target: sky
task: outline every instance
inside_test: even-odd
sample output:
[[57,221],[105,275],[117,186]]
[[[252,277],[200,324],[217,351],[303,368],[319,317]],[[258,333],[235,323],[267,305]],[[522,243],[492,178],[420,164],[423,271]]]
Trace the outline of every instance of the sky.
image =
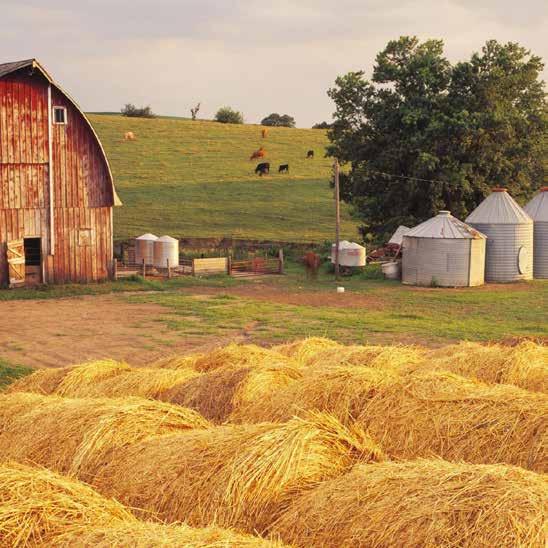
[[151,106],[156,114],[189,116],[189,109],[198,102],[203,104],[198,117],[211,119],[220,106],[228,105],[243,112],[246,122],[257,123],[272,111],[295,116],[298,127],[308,127],[323,120],[330,120],[334,107],[326,93],[338,75],[361,69],[370,76],[376,54],[391,40],[403,35],[444,39],[446,56],[452,61],[467,59],[489,39],[505,42],[516,41],[548,61],[548,3],[540,0],[313,0],[65,0],[0,0],[0,63],[36,57],[60,85],[71,94],[85,111],[117,111],[126,103]]

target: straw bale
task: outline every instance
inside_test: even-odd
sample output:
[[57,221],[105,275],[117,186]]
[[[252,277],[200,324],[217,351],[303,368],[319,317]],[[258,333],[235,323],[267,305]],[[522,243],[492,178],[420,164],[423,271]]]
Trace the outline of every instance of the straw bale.
[[119,502],[102,497],[88,486],[77,481],[62,477],[46,469],[33,468],[13,463],[1,463],[0,468],[0,546],[32,547],[46,545],[55,545],[55,537],[69,529],[77,530],[81,526],[100,524],[106,527],[128,521],[137,521]]
[[213,526],[205,528],[194,528],[184,525],[168,525],[145,522],[134,522],[108,527],[100,525],[92,526],[67,533],[56,538],[56,545],[61,548],[87,547],[102,548],[170,548],[174,547],[187,548],[283,548],[282,543],[256,537]]
[[343,348],[343,345],[335,341],[326,338],[318,337],[310,337],[305,339],[296,341],[289,343],[272,347],[272,350],[277,352],[285,356],[293,358],[301,365],[306,365],[317,353],[330,348]]
[[38,369],[33,373],[19,379],[12,383],[6,388],[5,392],[9,393],[16,392],[32,392],[40,394],[50,394],[54,392],[63,380],[65,376],[69,373],[71,368],[49,368],[47,369]]
[[77,474],[82,480],[92,476],[115,448],[123,447],[142,440],[194,428],[206,428],[211,425],[195,411],[164,403],[135,398],[118,399],[71,399],[54,396],[44,396],[15,393],[0,396],[0,416],[4,416],[4,410],[23,406],[30,395],[32,405],[3,423],[0,433],[0,458],[36,463],[60,472]]
[[296,418],[284,424],[230,425],[149,440],[114,452],[110,462],[97,473],[94,483],[99,490],[134,508],[157,513],[161,519],[171,522],[183,520],[194,526],[204,526],[214,521],[223,527],[232,527],[249,532],[264,530],[286,507],[293,497],[321,481],[344,472],[357,460],[367,461],[383,459],[383,453],[360,428],[344,426],[332,417],[324,414],[313,414],[303,418]]
[[345,422],[358,416],[364,408],[366,402],[387,386],[395,382],[399,376],[392,371],[358,366],[343,366],[325,367],[317,365],[303,369],[303,376],[301,380],[275,392],[271,398],[253,399],[239,406],[231,416],[231,421],[240,422],[285,421],[308,410],[316,410],[328,412]]
[[194,369],[194,365],[197,359],[202,357],[205,355],[200,353],[201,354],[179,355],[170,355],[156,360],[147,366],[151,368],[180,369]]
[[433,369],[441,369],[489,383],[497,383],[512,384],[528,390],[542,392],[548,394],[548,347],[531,341],[524,341],[512,347],[496,344],[487,345],[469,342],[463,342],[445,347],[431,352],[424,366]]
[[262,365],[260,366],[222,367],[216,368],[164,391],[160,397],[164,401],[166,401],[196,410],[209,420],[219,423],[228,419],[232,412],[253,402],[261,402],[265,403],[276,399],[280,391],[293,384],[302,376],[299,369],[292,366]]
[[273,529],[285,541],[297,547],[324,546],[350,547],[359,546],[422,546],[426,547],[455,546],[466,548],[486,547],[511,548],[517,547],[544,548],[548,498],[548,482],[546,477],[517,467],[498,465],[476,465],[446,462],[441,460],[420,460],[399,463],[389,462],[357,466],[346,475],[326,482],[295,500]]
[[433,456],[438,456],[450,460],[463,460],[474,463],[507,463],[538,471],[548,471],[547,441],[548,396],[507,385],[489,385],[446,372],[418,372],[400,378],[382,389],[363,406],[363,411],[358,420],[391,457],[408,459]]

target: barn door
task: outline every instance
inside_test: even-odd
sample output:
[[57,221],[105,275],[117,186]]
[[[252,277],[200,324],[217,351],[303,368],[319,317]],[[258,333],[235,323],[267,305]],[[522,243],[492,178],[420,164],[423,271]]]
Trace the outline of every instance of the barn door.
[[7,257],[9,277],[9,284],[10,288],[19,287],[25,285],[25,262],[24,239],[19,240],[14,240],[7,243]]

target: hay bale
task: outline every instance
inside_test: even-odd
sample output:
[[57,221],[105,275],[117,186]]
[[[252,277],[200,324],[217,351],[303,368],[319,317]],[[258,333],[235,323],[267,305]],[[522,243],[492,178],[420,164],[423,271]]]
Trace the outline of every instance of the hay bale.
[[275,392],[271,398],[251,399],[237,408],[231,416],[231,421],[255,423],[265,421],[283,422],[295,415],[300,415],[303,411],[316,410],[328,412],[344,422],[351,420],[360,415],[367,401],[398,379],[398,375],[388,370],[356,366],[339,366],[325,367],[317,365],[302,370],[302,378],[297,382],[288,385],[284,388]]
[[513,347],[496,344],[485,345],[476,343],[466,342],[448,346],[431,352],[424,366],[425,368],[446,370],[454,373],[472,378],[488,383],[497,383],[512,384],[525,389],[539,392],[548,393],[548,347],[529,341],[524,341]]
[[220,424],[228,419],[233,412],[254,402],[264,402],[276,400],[278,393],[296,382],[302,376],[300,371],[297,367],[281,365],[268,365],[218,367],[164,391],[160,397],[164,401],[176,404],[196,410],[206,418]]
[[54,545],[56,537],[70,529],[75,530],[86,525],[99,524],[108,527],[122,523],[136,521],[134,517],[118,502],[102,497],[87,485],[58,475],[48,470],[28,467],[13,463],[2,463],[0,467],[0,545],[5,546],[13,546],[24,547]]
[[156,524],[148,522],[134,522],[109,527],[101,525],[91,526],[64,534],[56,538],[56,546],[63,548],[72,548],[76,546],[92,546],[96,548],[157,548],[161,547],[168,548],[176,547],[195,548],[282,548],[283,544],[213,526],[205,528],[194,528],[184,525],[172,525]]
[[155,361],[147,365],[149,368],[176,369],[194,369],[194,365],[197,359],[202,357],[205,355],[200,353],[201,354],[179,355],[172,355],[166,356]]
[[388,455],[395,458],[413,459],[435,455],[450,460],[463,460],[473,463],[503,463],[516,465],[536,471],[548,471],[546,449],[547,437],[548,396],[523,390],[509,385],[488,385],[446,372],[418,372],[401,378],[395,382],[387,385],[366,403],[358,420],[371,435],[380,442]]
[[[135,398],[119,399],[71,399],[54,396],[42,396],[17,393],[0,395],[0,418],[12,412],[11,417],[3,419],[0,434],[0,458],[40,464],[56,471],[78,475],[82,479],[86,479],[94,474],[97,468],[101,466],[113,450],[150,438],[194,428],[206,428],[211,425],[196,412],[164,403]],[[14,414],[11,409],[23,409]]]
[[10,384],[5,391],[6,393],[23,392],[31,392],[41,394],[49,394],[54,393],[64,378],[69,372],[71,368],[49,368],[47,369],[39,369],[31,374],[21,378]]
[[335,341],[326,338],[316,337],[310,337],[305,339],[295,341],[291,343],[275,346],[271,349],[287,357],[294,358],[300,365],[305,365],[318,353],[326,349],[343,348],[343,345]]
[[546,477],[515,467],[500,465],[476,465],[446,462],[441,460],[421,460],[400,463],[390,462],[356,466],[350,473],[325,483],[295,500],[273,529],[285,541],[297,547],[322,546],[352,547],[357,546],[456,546],[469,548],[484,547],[515,547],[544,548],[548,484]]
[[294,496],[326,479],[344,472],[357,460],[367,461],[383,459],[383,453],[360,428],[344,426],[332,417],[324,414],[314,414],[302,419],[296,418],[284,424],[226,425],[202,431],[195,430],[181,435],[166,436],[143,442],[114,452],[109,464],[99,470],[93,484],[102,492],[115,497],[131,507],[157,513],[161,519],[170,522],[184,520],[192,526],[204,526],[214,521],[223,527],[232,527],[249,532],[265,530],[272,521],[282,513]]

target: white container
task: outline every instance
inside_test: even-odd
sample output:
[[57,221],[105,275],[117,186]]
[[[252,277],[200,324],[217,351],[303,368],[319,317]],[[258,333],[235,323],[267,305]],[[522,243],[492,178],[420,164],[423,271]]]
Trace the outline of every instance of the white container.
[[158,240],[158,237],[153,234],[147,233],[140,236],[135,239],[135,262],[142,265],[143,259],[146,265],[153,265],[154,261],[154,242]]
[[337,293],[343,293],[345,292],[345,288],[340,286],[338,287],[337,288]]
[[398,261],[391,262],[381,263],[381,269],[385,278],[388,279],[393,279],[397,280],[401,278],[401,263]]
[[179,263],[179,241],[176,239],[165,235],[154,242],[154,266],[160,268],[175,267],[177,267]]
[[[339,265],[349,267],[363,267],[366,263],[366,248],[356,243],[343,240],[344,241],[339,242]],[[331,255],[331,261],[334,265],[335,261],[336,249],[336,244],[332,244]]]

